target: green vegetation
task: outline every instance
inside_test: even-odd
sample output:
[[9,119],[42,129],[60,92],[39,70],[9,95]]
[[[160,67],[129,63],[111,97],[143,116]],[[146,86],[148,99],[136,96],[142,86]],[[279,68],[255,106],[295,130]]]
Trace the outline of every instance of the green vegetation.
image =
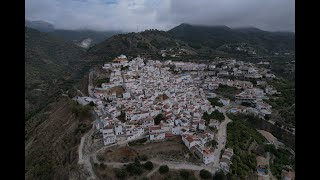
[[101,87],[101,84],[104,83],[109,83],[110,82],[110,78],[98,78],[100,79],[95,79],[93,83],[95,85],[99,85],[97,86]]
[[203,168],[200,172],[200,177],[203,179],[210,179],[212,176],[212,174],[208,171],[204,169]]
[[89,105],[84,106],[80,105],[75,102],[71,102],[70,104],[71,108],[71,111],[78,117],[82,118],[89,117],[90,115],[90,111],[92,107]]
[[140,160],[136,160],[134,161],[136,162],[127,164],[126,168],[127,172],[131,175],[141,175],[143,172],[143,165],[138,161]]
[[117,178],[122,180],[126,178],[127,177],[127,173],[125,169],[116,169],[115,172]]
[[218,142],[217,141],[213,139],[214,140],[209,141],[208,144],[209,145],[213,148],[216,148],[218,144]]
[[270,168],[272,172],[272,174],[278,178],[279,179],[281,178],[281,174],[283,169],[289,170],[292,169],[290,168],[295,169],[295,159],[293,155],[288,151],[284,149],[276,149],[274,145],[265,145],[264,151],[269,152],[273,155],[274,159],[273,160],[270,164]]
[[206,112],[205,111],[202,117],[206,122],[206,124],[209,124],[210,119],[214,119],[220,121],[218,122],[223,122],[221,121],[225,120],[224,114],[220,112],[217,110],[214,111],[210,114],[209,114]]
[[117,117],[122,123],[126,122],[126,118],[125,120],[126,116],[126,113],[123,111],[121,111],[121,114]]
[[[268,53],[265,51],[274,52],[282,52],[287,51],[294,52],[295,48],[295,38],[294,33],[286,32],[281,33],[273,32],[268,32],[255,28],[251,28],[231,29],[225,26],[199,26],[186,24],[182,24],[168,31],[169,34],[178,39],[180,39],[190,44],[193,48],[197,49],[201,49],[218,50],[225,45],[242,44],[250,49],[256,49],[257,53]],[[241,55],[238,51],[232,51],[231,54],[233,53]]]
[[221,171],[219,171],[215,173],[213,177],[213,180],[226,180],[227,178],[225,174]]
[[219,103],[219,98],[215,97],[216,98],[210,98],[208,99],[211,104],[213,107],[217,106],[222,107],[223,105],[220,101]]
[[279,112],[280,116],[274,117],[274,119],[287,127],[294,127],[295,125],[295,85],[294,81],[290,81],[286,79],[282,78],[281,78],[267,82],[271,85],[278,91],[282,93],[279,95],[275,95],[268,100],[264,100],[271,105],[273,109]]
[[139,160],[144,161],[148,160],[148,156],[146,155],[139,155],[138,158]]
[[180,170],[179,175],[180,173],[180,178],[181,176],[183,180],[192,180],[196,179],[193,173],[189,171],[185,170]]
[[155,125],[159,125],[162,119],[163,121],[164,119],[164,115],[162,114],[158,114],[154,119],[154,123]]
[[153,168],[153,163],[150,161],[148,161],[144,164],[144,168],[148,170],[152,170]]
[[104,163],[100,163],[99,168],[103,170],[107,167]]
[[77,133],[83,134],[88,131],[91,127],[84,123],[80,122],[74,132],[75,135],[79,134]]
[[231,170],[231,174],[240,177],[240,179],[245,179],[249,175],[256,171],[256,160],[255,158],[257,156],[247,151],[252,142],[256,142],[259,146],[265,142],[265,138],[254,128],[248,123],[241,119],[244,117],[231,114],[228,114],[228,117],[233,120],[232,122],[227,125],[227,142],[226,147],[233,148],[235,154],[232,160]]
[[129,142],[128,144],[129,146],[142,145],[146,142],[147,142],[148,139],[147,138],[143,138],[141,139]]
[[241,91],[242,90],[235,88],[237,87],[232,87],[225,85],[219,85],[218,89],[216,89],[216,93],[231,100],[235,100],[235,95],[240,93]]
[[169,167],[166,165],[161,165],[159,169],[159,172],[162,174],[169,172]]

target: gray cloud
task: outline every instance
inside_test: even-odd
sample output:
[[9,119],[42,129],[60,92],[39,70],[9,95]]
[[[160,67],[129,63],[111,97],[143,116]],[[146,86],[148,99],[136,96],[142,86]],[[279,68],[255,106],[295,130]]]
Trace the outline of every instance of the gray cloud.
[[26,18],[32,20],[44,20],[53,23],[56,28],[65,29],[81,29],[85,28],[99,30],[114,30],[133,31],[154,28],[163,30],[167,30],[183,22],[192,24],[207,25],[226,25],[230,27],[238,27],[253,26],[264,30],[277,31],[294,31],[295,21],[295,0],[196,0],[103,0],[26,0]]

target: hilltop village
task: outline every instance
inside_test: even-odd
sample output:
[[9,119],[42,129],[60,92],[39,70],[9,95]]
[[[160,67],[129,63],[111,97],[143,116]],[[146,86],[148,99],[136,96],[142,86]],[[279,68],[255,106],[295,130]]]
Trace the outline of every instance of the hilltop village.
[[[263,119],[272,113],[272,107],[262,99],[268,99],[268,95],[279,93],[271,86],[266,85],[265,81],[257,81],[257,85],[265,84],[264,89],[257,88],[251,81],[233,80],[228,78],[229,75],[246,78],[257,79],[262,77],[269,78],[277,78],[268,69],[255,67],[255,64],[229,59],[218,60],[208,64],[187,62],[147,60],[139,57],[130,60],[124,55],[120,55],[111,62],[103,65],[102,69],[106,76],[105,81],[95,87],[90,82],[88,91],[91,97],[74,97],[76,101],[83,105],[94,102],[94,110],[96,114],[96,128],[102,135],[104,146],[111,146],[117,144],[125,144],[131,141],[146,138],[151,141],[160,141],[171,136],[181,136],[183,143],[191,152],[199,157],[204,164],[215,164],[228,173],[233,153],[233,149],[225,149],[220,160],[220,151],[225,147],[225,135],[219,135],[220,128],[226,128],[226,123],[221,125],[226,113],[252,113]],[[213,91],[220,86],[234,87],[240,91],[232,99],[222,97]],[[241,103],[251,103],[251,107],[242,106]],[[214,118],[213,114],[220,115],[220,120]],[[212,103],[212,99],[216,100],[220,107]]]

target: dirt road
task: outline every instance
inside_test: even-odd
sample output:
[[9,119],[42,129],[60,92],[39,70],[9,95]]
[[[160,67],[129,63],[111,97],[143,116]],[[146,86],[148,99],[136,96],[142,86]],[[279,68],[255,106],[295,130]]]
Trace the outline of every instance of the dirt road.
[[95,129],[94,123],[91,128],[81,139],[81,140],[78,152],[79,152],[79,158],[78,162],[82,167],[81,169],[86,176],[88,180],[93,180],[98,179],[93,170],[92,164],[92,160],[94,162],[98,162],[96,159],[96,151],[102,147],[104,143],[100,142],[93,143],[92,138],[93,137],[91,137]]
[[[214,152],[214,157],[217,159],[214,162],[213,167],[216,168],[220,168],[219,160],[221,152],[221,150],[225,148],[225,146],[227,138],[227,124],[232,120],[227,117],[225,112],[224,111],[225,120],[219,125],[219,129],[216,135],[218,144],[216,150]],[[225,110],[227,107],[222,108]]]

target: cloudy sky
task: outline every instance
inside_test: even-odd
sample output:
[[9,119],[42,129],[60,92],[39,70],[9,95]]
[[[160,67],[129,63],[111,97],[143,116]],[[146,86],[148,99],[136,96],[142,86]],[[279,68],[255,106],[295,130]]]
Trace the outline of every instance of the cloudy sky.
[[147,29],[156,29],[167,30],[182,23],[186,23],[204,25],[226,25],[230,27],[244,27],[246,26],[257,27],[264,30],[273,31],[294,31],[295,21],[295,0],[25,0],[26,19],[33,20],[43,20],[52,23],[57,29],[83,29],[106,30],[141,31]]

